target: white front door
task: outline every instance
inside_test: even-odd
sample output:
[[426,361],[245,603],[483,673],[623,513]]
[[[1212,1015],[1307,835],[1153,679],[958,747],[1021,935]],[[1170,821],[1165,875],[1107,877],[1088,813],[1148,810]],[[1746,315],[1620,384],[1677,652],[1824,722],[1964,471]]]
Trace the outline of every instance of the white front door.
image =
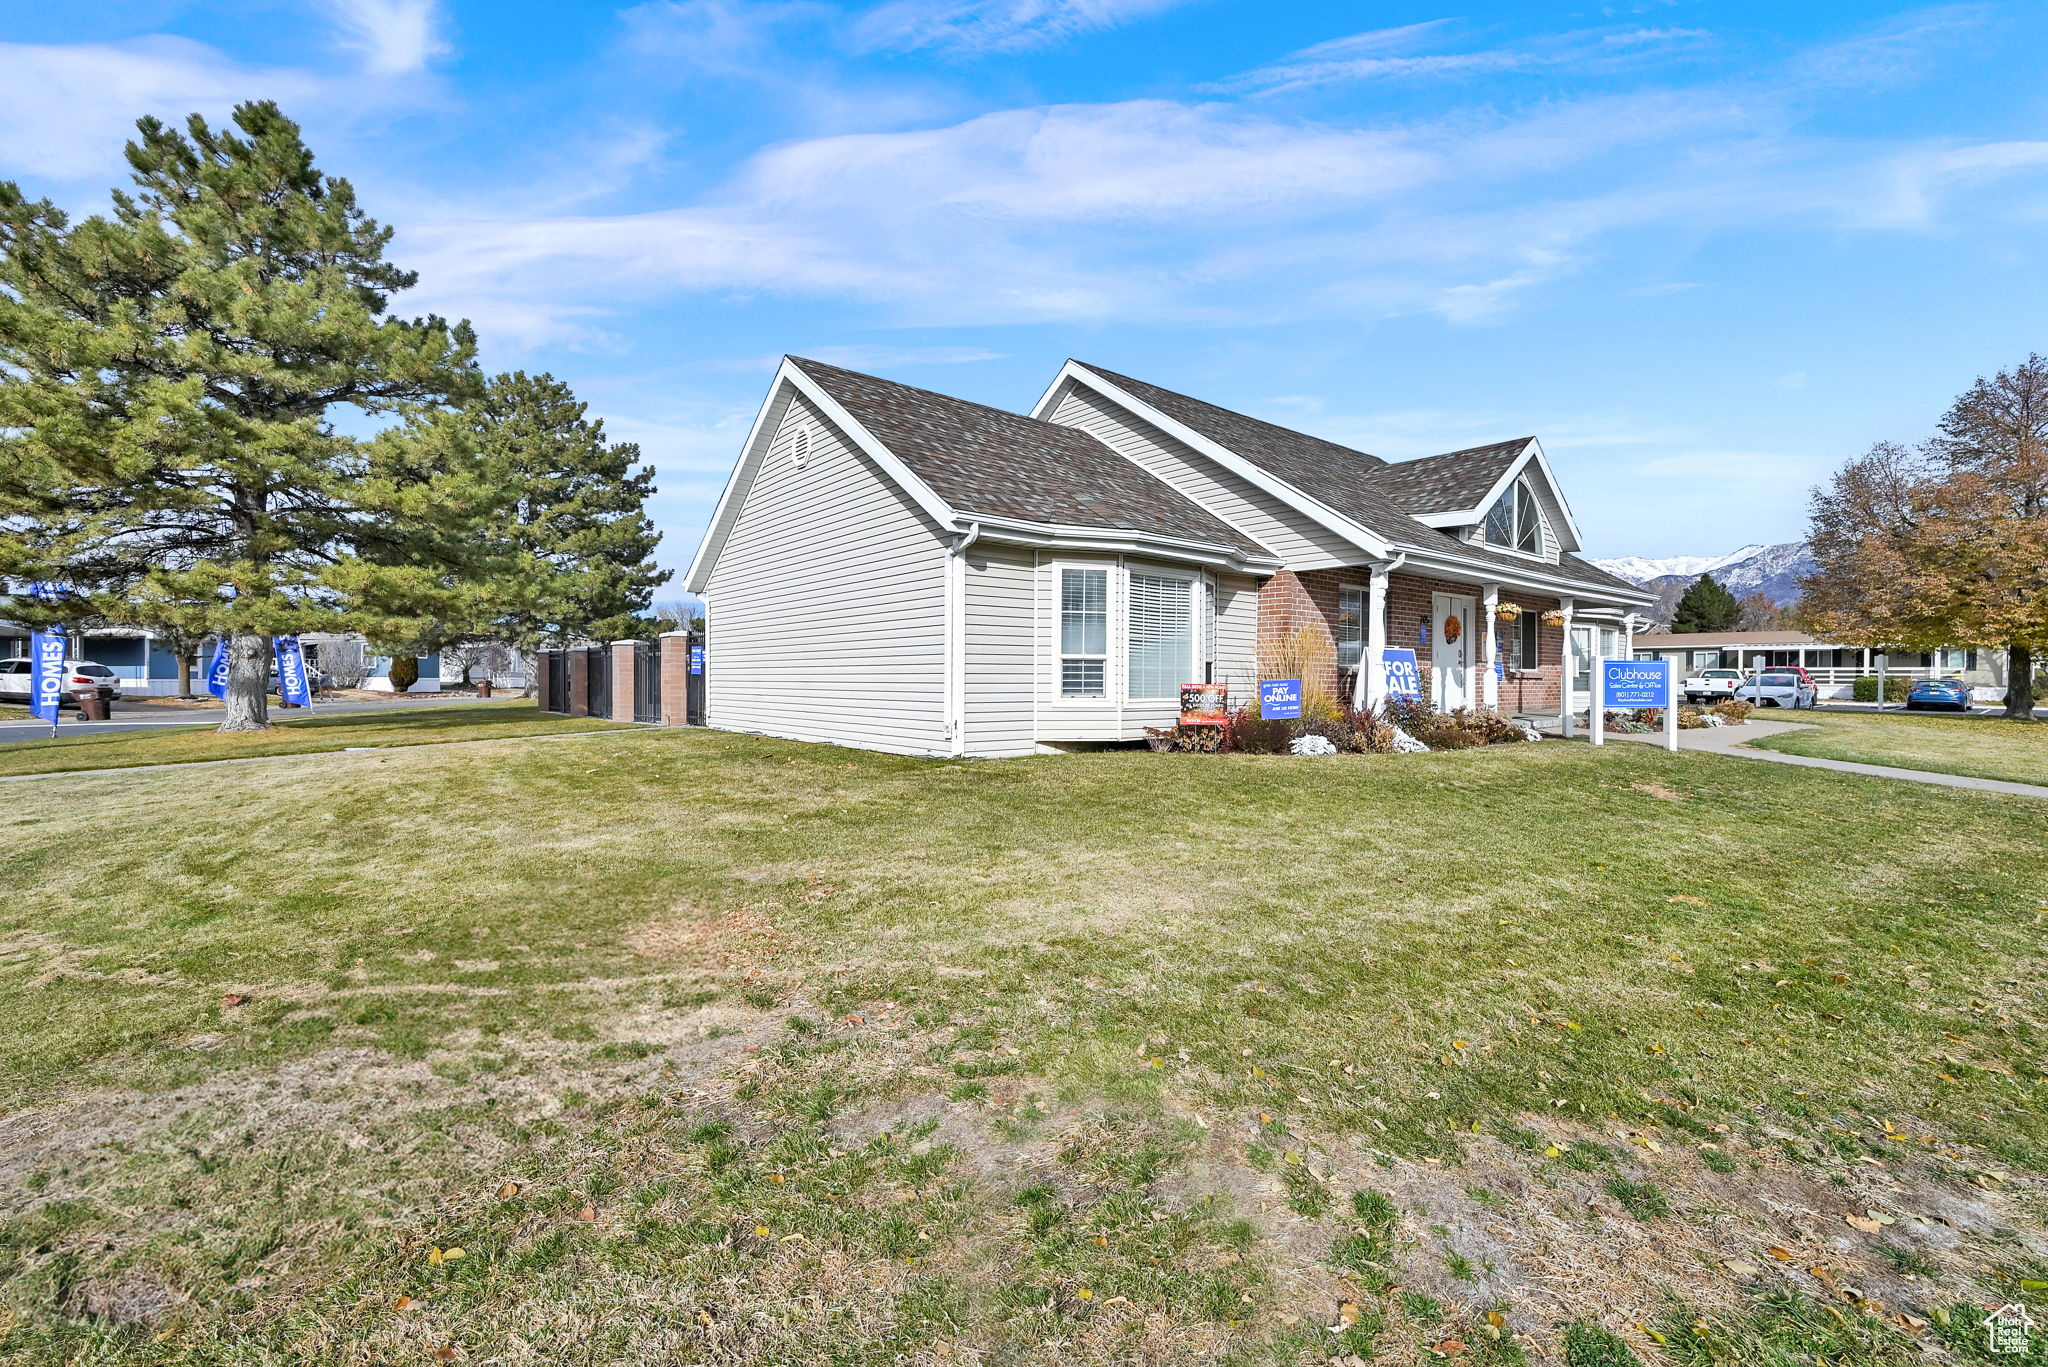
[[1438,593],[1433,595],[1431,642],[1432,696],[1436,709],[1445,711],[1474,705],[1471,683],[1471,673],[1475,647],[1474,634],[1476,603],[1473,597]]

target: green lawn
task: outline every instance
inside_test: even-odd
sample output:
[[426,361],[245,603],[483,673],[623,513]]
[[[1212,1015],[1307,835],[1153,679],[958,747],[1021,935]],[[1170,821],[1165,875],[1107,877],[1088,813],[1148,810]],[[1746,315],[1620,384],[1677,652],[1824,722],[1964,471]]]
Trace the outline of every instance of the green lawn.
[[599,729],[627,725],[588,717],[574,718],[540,712],[532,700],[449,704],[418,704],[418,711],[386,711],[294,717],[272,710],[273,728],[265,732],[221,734],[217,721],[189,726],[163,726],[145,730],[64,736],[62,720],[57,738],[0,744],[0,775],[61,772],[332,751],[353,747],[404,746]]
[[[1749,742],[1754,747],[1794,754],[2027,783],[2048,785],[2048,723],[2015,721],[1983,716],[1916,713],[1834,713],[1815,711],[1785,717],[1815,724],[1816,729],[1778,734]],[[1779,719],[1777,713],[1765,712],[1763,719]]]
[[1622,1340],[1653,1362],[1884,1364],[1982,1358],[1965,1301],[2040,1300],[2048,1123],[2042,1104],[2048,813],[2041,804],[1639,746],[1534,745],[1412,757],[1276,758],[1101,754],[973,764],[920,761],[723,734],[633,730],[548,743],[416,748],[376,757],[19,784],[1,821],[0,1148],[0,1362],[323,1362],[1047,1363],[1616,1362]]

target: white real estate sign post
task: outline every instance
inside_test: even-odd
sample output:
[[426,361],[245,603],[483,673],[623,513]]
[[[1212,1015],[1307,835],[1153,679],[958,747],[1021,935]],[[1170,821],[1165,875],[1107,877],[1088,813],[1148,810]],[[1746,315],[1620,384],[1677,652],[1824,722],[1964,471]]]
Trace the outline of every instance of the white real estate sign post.
[[1591,720],[1591,740],[1596,745],[1604,744],[1604,714],[1609,706],[1632,708],[1662,708],[1665,749],[1677,751],[1678,711],[1678,679],[1675,665],[1669,660],[1602,660],[1593,669],[1593,694]]

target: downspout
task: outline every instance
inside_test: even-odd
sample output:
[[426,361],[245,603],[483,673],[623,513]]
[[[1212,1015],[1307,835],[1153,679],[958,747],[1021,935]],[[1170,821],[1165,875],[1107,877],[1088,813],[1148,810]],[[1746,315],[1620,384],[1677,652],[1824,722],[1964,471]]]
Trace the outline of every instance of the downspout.
[[948,551],[946,591],[947,595],[946,685],[945,728],[950,756],[963,757],[965,744],[964,703],[965,681],[966,552],[978,539],[981,529],[979,522],[971,522]]
[[1361,645],[1359,667],[1355,675],[1352,705],[1354,711],[1378,704],[1378,652],[1385,648],[1387,636],[1386,603],[1388,579],[1408,559],[1408,552],[1401,551],[1389,560],[1371,563],[1365,638]]

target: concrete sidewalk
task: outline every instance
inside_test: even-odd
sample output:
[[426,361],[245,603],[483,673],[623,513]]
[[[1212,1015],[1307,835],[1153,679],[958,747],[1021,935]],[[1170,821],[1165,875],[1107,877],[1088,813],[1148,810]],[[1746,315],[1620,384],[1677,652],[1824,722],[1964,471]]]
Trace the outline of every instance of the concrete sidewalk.
[[[1948,787],[2044,799],[2048,799],[2048,787],[1974,777],[1789,754],[1749,748],[1747,742],[1774,734],[1811,728],[1811,723],[1752,718],[1747,724],[1678,731],[1679,748],[1738,757]],[[1621,733],[1610,731],[1607,739],[1662,744],[1662,733]]]

